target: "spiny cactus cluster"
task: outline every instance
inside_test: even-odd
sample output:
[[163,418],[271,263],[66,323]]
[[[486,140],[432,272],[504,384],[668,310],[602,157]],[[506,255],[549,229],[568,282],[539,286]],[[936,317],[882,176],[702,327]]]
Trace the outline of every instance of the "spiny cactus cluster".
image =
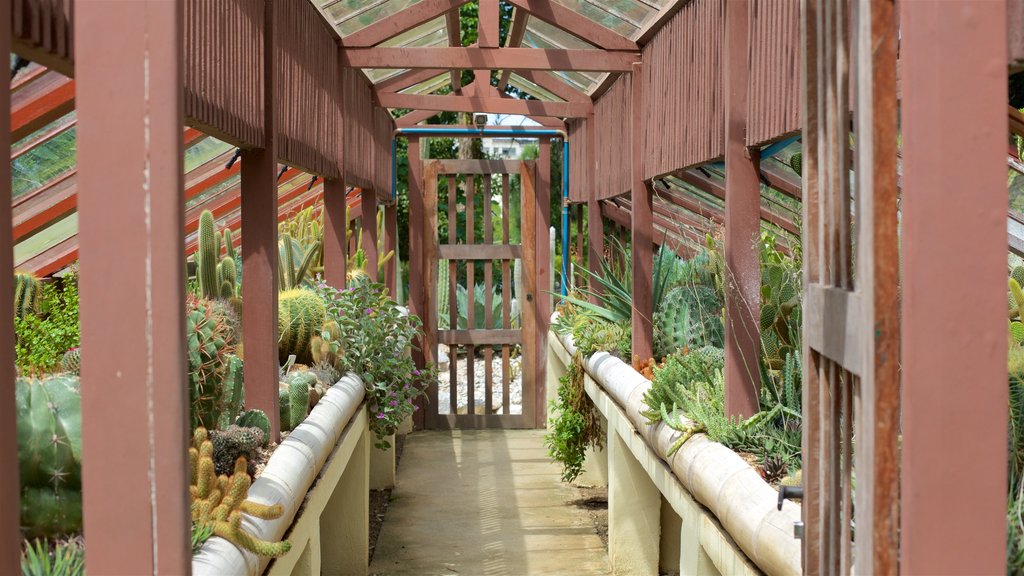
[[186,301],[186,339],[188,356],[192,427],[202,426],[217,427],[222,415],[230,406],[237,407],[241,402],[241,361],[234,355],[237,335],[226,317],[208,300],[189,296]]
[[15,386],[19,467],[21,488],[21,525],[30,537],[48,537],[77,532],[82,529],[81,488],[81,402],[79,378],[72,375],[53,375],[43,379],[19,378]]
[[[239,297],[238,280],[238,271],[231,229],[224,229],[223,236],[217,230],[212,212],[205,210],[200,215],[198,229],[197,251],[194,256],[200,293],[204,298],[213,299],[218,298],[231,299]],[[222,247],[226,256],[221,257]]]
[[1021,289],[1024,284],[1024,266],[1017,266],[1012,269],[1008,283],[1008,306],[1009,328],[1011,337],[1013,342],[1019,345],[1024,345],[1024,290]]
[[322,328],[320,334],[313,336],[310,341],[311,355],[314,365],[326,364],[340,371],[341,365],[341,333],[339,325],[334,321],[327,321]]
[[784,359],[789,352],[793,351],[796,340],[794,332],[800,325],[800,297],[798,280],[793,272],[780,263],[769,263],[762,268],[761,306],[760,317],[761,343],[766,366],[773,370],[782,370],[784,363]]
[[221,430],[212,430],[208,432],[213,446],[213,457],[216,475],[230,474],[233,469],[238,458],[243,457],[248,461],[247,471],[251,476],[254,472],[254,461],[258,454],[258,450],[265,444],[265,435],[259,427],[243,427],[236,425],[230,425]]
[[72,374],[76,376],[80,376],[81,353],[80,348],[75,347],[65,352],[61,359],[60,366],[61,371],[67,373]]
[[[313,373],[307,371],[291,372],[279,385],[279,408],[280,426],[282,431],[292,430],[305,419],[310,410],[311,404],[315,404],[310,397],[319,382]],[[317,392],[314,397],[316,402],[323,393]]]
[[189,450],[191,513],[192,522],[198,526],[212,526],[212,534],[225,539],[239,547],[261,556],[281,557],[291,549],[290,541],[270,542],[262,540],[245,531],[241,525],[243,514],[267,520],[280,518],[284,512],[282,505],[264,505],[246,499],[252,480],[247,473],[247,460],[243,457],[238,458],[231,475],[216,475],[213,458],[214,448],[205,428],[199,427],[194,431],[192,446]]
[[14,312],[16,317],[23,318],[30,314],[39,315],[42,292],[42,285],[39,279],[31,274],[23,273],[14,273],[15,287]]
[[318,333],[324,324],[326,312],[324,302],[315,292],[303,289],[292,289],[280,293],[278,305],[279,353],[282,364],[291,355],[295,355],[297,363],[306,364],[312,360],[310,345],[312,337]]

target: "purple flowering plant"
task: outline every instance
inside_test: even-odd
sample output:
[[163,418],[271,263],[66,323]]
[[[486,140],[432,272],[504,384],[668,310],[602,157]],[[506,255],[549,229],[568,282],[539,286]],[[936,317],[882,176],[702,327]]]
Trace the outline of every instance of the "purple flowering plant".
[[317,281],[315,290],[324,299],[328,320],[337,321],[341,333],[340,358],[342,372],[356,373],[365,384],[370,414],[370,428],[376,434],[376,446],[384,450],[390,446],[386,439],[415,409],[414,401],[425,394],[427,383],[437,375],[433,369],[417,370],[409,352],[415,345],[415,337],[421,333],[422,323],[418,317],[408,314],[389,297],[386,287],[381,284],[364,282],[340,290]]

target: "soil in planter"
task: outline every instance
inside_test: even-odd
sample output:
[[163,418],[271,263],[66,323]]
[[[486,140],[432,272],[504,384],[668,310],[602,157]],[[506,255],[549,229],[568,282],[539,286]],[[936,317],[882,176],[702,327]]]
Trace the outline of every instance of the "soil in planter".
[[606,551],[608,546],[608,488],[603,486],[594,487],[574,486],[580,496],[569,504],[587,510],[595,532],[601,540]]
[[[370,513],[369,520],[370,524],[369,537],[369,558],[372,563],[377,541],[379,537],[389,505],[391,501],[392,489],[385,489],[383,490],[370,490],[369,495],[369,503]],[[405,435],[395,435],[395,449],[396,473],[400,462],[404,447]]]

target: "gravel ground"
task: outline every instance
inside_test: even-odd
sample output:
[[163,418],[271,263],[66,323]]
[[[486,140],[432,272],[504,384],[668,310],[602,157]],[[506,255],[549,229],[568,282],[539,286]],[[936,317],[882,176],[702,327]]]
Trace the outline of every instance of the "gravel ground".
[[[522,414],[522,404],[521,355],[514,355],[510,361],[511,372],[509,398],[510,414]],[[450,361],[441,363],[438,380],[438,411],[441,415],[450,413],[450,387],[451,379]],[[483,414],[485,406],[483,401],[485,397],[485,372],[486,362],[481,352],[474,360],[474,396],[476,413]],[[466,356],[459,356],[457,363],[457,372],[458,414],[466,414],[468,405],[468,362]],[[502,367],[502,357],[500,352],[495,352],[492,362],[492,413],[502,413],[502,391],[501,387]]]

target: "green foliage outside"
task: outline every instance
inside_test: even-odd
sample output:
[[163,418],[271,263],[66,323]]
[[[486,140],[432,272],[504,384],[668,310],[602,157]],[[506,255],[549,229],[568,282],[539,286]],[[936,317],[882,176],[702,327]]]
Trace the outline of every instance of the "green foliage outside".
[[77,274],[73,271],[63,277],[46,283],[43,288],[39,314],[29,314],[15,318],[16,352],[16,366],[22,374],[41,374],[55,371],[59,369],[62,357],[70,350],[78,347],[80,343],[79,322],[79,299]]
[[21,555],[21,576],[81,576],[84,572],[84,548],[76,541],[53,541],[39,539],[31,541],[25,541]]

